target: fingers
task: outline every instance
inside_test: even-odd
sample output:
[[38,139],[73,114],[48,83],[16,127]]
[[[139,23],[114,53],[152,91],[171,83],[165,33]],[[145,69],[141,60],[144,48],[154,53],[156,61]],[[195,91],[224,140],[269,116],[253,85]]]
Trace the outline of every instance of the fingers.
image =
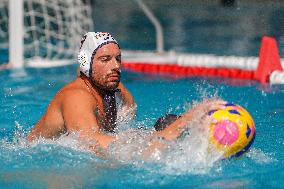
[[219,101],[221,100],[217,101],[213,101],[207,104],[206,107],[206,108],[208,111],[213,110],[223,109],[226,108],[225,104],[227,103],[224,101]]
[[210,116],[206,115],[204,115],[204,116],[200,121],[200,123],[198,129],[202,130],[201,131],[207,130],[210,128],[207,126],[214,124],[216,124],[218,121]]
[[223,100],[213,99],[215,100],[206,100],[199,104],[195,105],[195,107],[194,107],[186,113],[185,114],[185,118],[188,115],[192,117],[199,118],[204,118],[205,116],[209,116],[217,110],[223,109],[227,107],[225,106],[227,103],[227,102]]
[[223,100],[215,99],[217,100],[213,99],[215,100],[210,100],[205,102],[205,104],[209,105],[214,104],[224,105],[228,103],[227,102]]
[[205,99],[202,103],[196,104],[194,105],[192,109],[191,109],[183,115],[184,118],[189,119],[195,118],[198,119],[202,119],[206,116],[209,116],[217,110],[223,109],[227,107],[226,106],[227,102],[223,100],[218,99],[208,100],[210,99]]
[[214,110],[223,109],[227,106],[224,105],[228,102],[221,100],[211,100],[204,103],[200,103],[202,104],[198,105],[199,107],[196,108],[199,109],[204,112],[209,112],[210,110]]
[[205,104],[206,108],[205,112],[204,113],[203,118],[206,122],[208,124],[216,124],[218,121],[212,117],[211,118],[212,113],[216,112],[214,111],[225,109],[226,107],[227,102],[223,100],[212,100]]

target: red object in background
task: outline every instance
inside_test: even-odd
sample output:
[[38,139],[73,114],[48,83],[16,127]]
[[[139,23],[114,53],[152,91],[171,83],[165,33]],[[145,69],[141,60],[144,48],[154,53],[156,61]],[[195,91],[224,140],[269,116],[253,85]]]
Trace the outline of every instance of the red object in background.
[[259,83],[265,84],[269,82],[269,76],[273,71],[277,70],[282,71],[283,69],[281,64],[280,57],[278,51],[277,43],[275,39],[271,37],[264,36],[262,39],[260,51],[259,56],[259,62],[256,72],[255,70],[255,74],[254,78],[259,81],[261,82]]
[[234,68],[218,67],[215,68],[203,66],[191,66],[172,64],[166,62],[158,64],[156,63],[151,63],[142,61],[136,62],[123,62],[123,68],[135,71],[139,71],[149,73],[161,73],[161,74],[165,73],[174,74],[180,76],[210,76],[225,77],[239,79],[258,80],[260,83],[265,84],[269,82],[269,77],[272,72],[276,70],[283,71],[279,54],[278,52],[277,43],[275,39],[271,37],[264,36],[262,39],[259,55],[259,61],[258,66],[256,70],[250,70]]
[[138,71],[148,73],[155,73],[164,74],[168,73],[171,74],[175,74],[179,76],[210,76],[225,77],[239,79],[245,79],[252,80],[254,77],[254,71],[237,69],[227,68],[218,68],[196,67],[192,67],[182,66],[171,64],[153,64],[145,62],[123,62],[123,67],[126,69],[134,71]]

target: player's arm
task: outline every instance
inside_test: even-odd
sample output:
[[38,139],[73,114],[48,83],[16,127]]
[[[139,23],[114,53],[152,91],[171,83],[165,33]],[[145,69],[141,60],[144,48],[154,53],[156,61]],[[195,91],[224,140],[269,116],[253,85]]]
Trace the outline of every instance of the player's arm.
[[150,138],[151,138],[151,142],[147,144],[149,144],[148,148],[146,148],[143,152],[143,156],[147,159],[151,157],[153,153],[157,150],[161,151],[167,148],[167,142],[165,141],[170,141],[175,140],[183,133],[184,129],[188,126],[190,121],[193,121],[198,115],[198,120],[200,120],[200,123],[198,125],[201,129],[208,128],[207,126],[213,122],[215,122],[216,121],[207,114],[210,110],[226,108],[225,107],[226,102],[221,100],[209,100],[211,101],[206,101],[193,107],[193,108],[186,112],[182,115],[174,122],[164,129],[165,130],[155,132]]
[[196,120],[200,120],[200,124],[198,124],[202,127],[205,126],[205,127],[209,124],[216,121],[207,113],[211,110],[223,109],[225,106],[226,102],[222,100],[208,100],[195,106],[191,109],[183,114],[178,119],[163,130],[156,133],[156,136],[163,138],[167,140],[173,140],[179,137],[184,130],[184,129],[188,124],[189,126],[189,122],[196,118],[199,118]]
[[71,132],[78,133],[82,139],[86,139],[87,142],[90,142],[91,146],[94,151],[101,150],[98,148],[107,148],[111,142],[112,142],[116,139],[109,135],[104,134],[100,129],[97,120],[98,120],[95,114],[95,109],[97,106],[93,99],[92,95],[85,91],[77,91],[72,93],[72,90],[65,99],[62,105],[62,112],[64,119],[66,128],[69,133]]
[[58,107],[55,98],[57,97],[55,97],[49,104],[45,113],[42,117],[32,129],[27,138],[28,141],[32,141],[40,137],[45,138],[49,138],[51,139],[56,138],[62,134],[63,132],[64,134],[64,129],[63,124],[59,124],[63,122],[61,117],[61,113]]

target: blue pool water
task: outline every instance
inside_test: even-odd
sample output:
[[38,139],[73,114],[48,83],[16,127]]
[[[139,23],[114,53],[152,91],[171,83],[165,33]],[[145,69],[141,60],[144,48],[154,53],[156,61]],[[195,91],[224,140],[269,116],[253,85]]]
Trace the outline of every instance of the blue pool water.
[[120,153],[120,159],[101,159],[86,150],[82,149],[75,137],[62,137],[56,141],[42,140],[30,144],[25,141],[25,137],[44,112],[50,100],[63,85],[75,78],[76,65],[57,68],[41,69],[9,70],[1,71],[0,80],[0,100],[1,104],[0,115],[0,188],[122,188],[243,188],[284,188],[284,107],[284,86],[261,86],[254,82],[238,80],[213,78],[178,78],[173,76],[149,75],[124,71],[122,80],[133,94],[138,106],[138,117],[132,127],[142,125],[150,129],[157,118],[166,113],[182,113],[195,101],[199,102],[204,98],[219,97],[223,99],[237,103],[245,107],[251,114],[255,120],[257,131],[255,140],[250,151],[241,158],[228,161],[217,161],[210,156],[206,157],[200,149],[201,145],[195,143],[203,142],[194,137],[191,143],[178,143],[174,145],[184,145],[183,149],[191,148],[190,154],[186,150],[182,152],[177,148],[157,159],[150,161],[144,161],[138,158],[128,159],[127,150],[134,147],[125,145],[122,151],[115,147],[114,154]]

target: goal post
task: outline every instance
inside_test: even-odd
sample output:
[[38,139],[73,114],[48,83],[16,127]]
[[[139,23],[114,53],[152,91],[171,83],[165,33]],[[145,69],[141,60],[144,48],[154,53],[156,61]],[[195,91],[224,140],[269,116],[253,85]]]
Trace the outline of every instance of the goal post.
[[9,0],[9,29],[9,61],[12,67],[15,68],[20,68],[24,66],[24,59],[23,55],[24,45],[23,40],[24,32],[23,15],[24,17],[23,10],[23,0]]
[[25,66],[40,67],[46,67],[62,65],[70,63],[74,63],[82,35],[88,31],[93,30],[93,21],[91,12],[92,8],[90,0],[1,0],[0,5],[0,50],[8,49],[9,63],[10,61],[12,67],[17,68]]

